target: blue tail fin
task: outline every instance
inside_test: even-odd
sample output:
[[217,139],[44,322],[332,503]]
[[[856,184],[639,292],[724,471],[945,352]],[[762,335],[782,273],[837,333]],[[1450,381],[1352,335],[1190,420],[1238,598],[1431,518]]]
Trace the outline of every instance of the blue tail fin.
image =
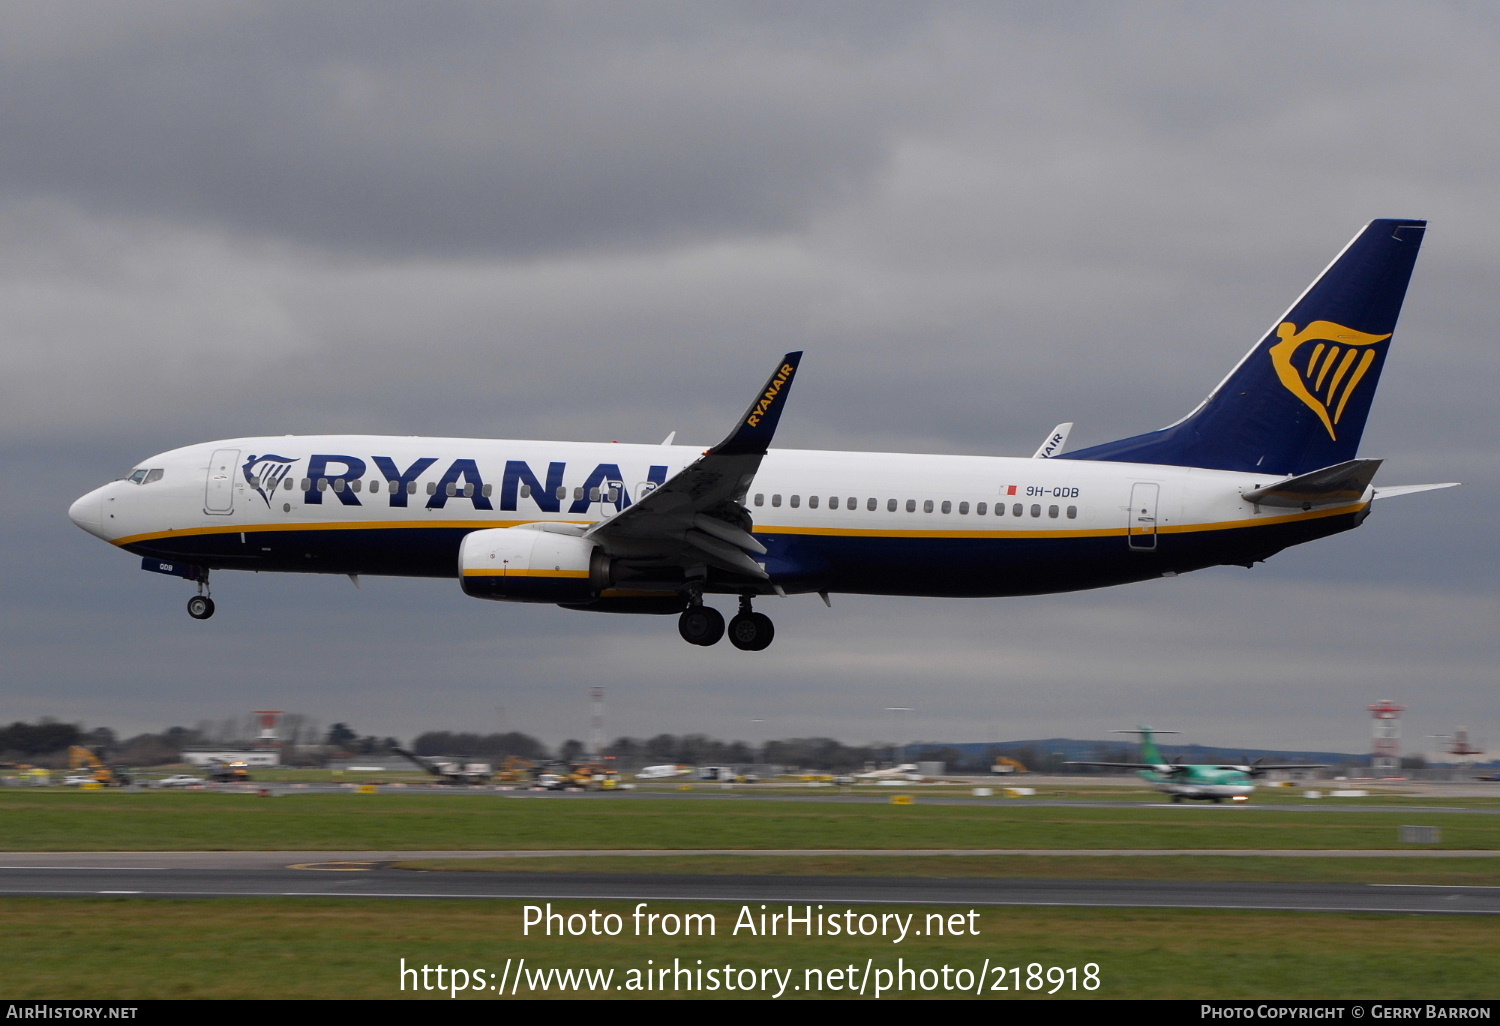
[[1197,409],[1182,420],[1163,429],[1064,454],[1054,458],[1144,463],[1295,475],[1354,459],[1426,225],[1425,220],[1381,219],[1366,226],[1259,343]]

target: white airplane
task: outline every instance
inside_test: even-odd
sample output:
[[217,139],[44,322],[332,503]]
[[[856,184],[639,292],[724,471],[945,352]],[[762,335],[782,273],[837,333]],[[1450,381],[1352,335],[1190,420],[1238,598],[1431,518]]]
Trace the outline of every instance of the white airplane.
[[854,775],[854,779],[898,779],[915,781],[920,779],[918,765],[914,763],[904,763],[889,768],[869,771]]
[[691,772],[691,768],[687,766],[674,764],[664,764],[644,767],[634,775],[640,780],[657,779],[667,779],[686,775]]
[[816,593],[989,597],[1063,592],[1171,576],[1219,564],[1252,565],[1287,547],[1355,528],[1368,516],[1373,499],[1449,485],[1371,486],[1379,461],[1355,455],[1425,227],[1424,220],[1378,220],[1365,227],[1196,410],[1165,429],[1061,454],[1071,424],[1057,427],[1032,459],[769,449],[802,354],[787,354],[726,439],[711,448],[663,445],[341,435],[248,437],[189,446],[148,458],[125,477],[78,498],[68,513],[81,528],[142,558],[142,568],[196,582],[188,613],[199,620],[212,616],[211,569],[455,578],[470,596],[608,612],[676,614],[683,639],[710,646],[725,634],[725,619],[704,596],[738,596],[727,634],[740,650],[763,650],[773,639],[772,621],[751,607],[755,597]]

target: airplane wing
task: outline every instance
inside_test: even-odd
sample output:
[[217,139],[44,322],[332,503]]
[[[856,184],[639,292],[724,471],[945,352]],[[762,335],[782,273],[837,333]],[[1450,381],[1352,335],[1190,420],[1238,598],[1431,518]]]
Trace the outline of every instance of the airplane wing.
[[677,474],[620,513],[591,527],[586,533],[608,548],[637,549],[643,544],[668,550],[676,563],[709,565],[764,582],[769,575],[752,557],[767,551],[750,533],[752,522],[742,502],[774,435],[802,354],[794,351],[784,357],[730,434]]

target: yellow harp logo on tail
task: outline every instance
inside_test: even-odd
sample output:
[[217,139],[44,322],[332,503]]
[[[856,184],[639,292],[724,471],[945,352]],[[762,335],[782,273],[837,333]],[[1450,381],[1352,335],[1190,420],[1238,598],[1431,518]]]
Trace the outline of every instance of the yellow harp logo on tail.
[[[1337,440],[1336,427],[1349,400],[1377,358],[1377,350],[1370,347],[1392,336],[1368,334],[1325,320],[1311,321],[1301,332],[1292,322],[1281,323],[1276,332],[1281,341],[1270,349],[1270,356],[1279,379],[1288,390],[1318,415],[1332,439]],[[1306,343],[1315,343],[1302,359],[1293,359]]]

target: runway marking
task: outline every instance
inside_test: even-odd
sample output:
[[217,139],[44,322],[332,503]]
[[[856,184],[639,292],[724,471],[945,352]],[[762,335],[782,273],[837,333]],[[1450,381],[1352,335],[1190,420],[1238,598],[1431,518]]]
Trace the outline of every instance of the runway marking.
[[96,893],[103,895],[138,895],[144,893],[137,890],[101,890]]
[[338,872],[367,872],[379,865],[375,862],[335,861],[320,863],[301,863],[289,865],[287,868],[296,870]]
[[[1000,907],[1055,907],[1197,909],[1251,911],[1303,911],[1337,913],[1369,913],[1497,916],[1500,911],[1476,909],[1433,909],[1354,905],[1234,904],[1179,903],[1169,902],[1031,901],[1022,900],[973,898],[943,898],[903,899],[879,897],[875,898],[840,898],[838,903],[865,905],[980,905]],[[283,897],[354,898],[407,898],[519,900],[534,900],[540,896],[536,893],[446,894],[341,892],[337,894],[322,892],[279,892]],[[635,901],[643,897],[638,894],[561,894],[553,892],[545,896],[551,900]],[[737,903],[748,899],[741,897],[651,895],[649,900],[709,903]],[[758,894],[748,901],[781,901]]]

